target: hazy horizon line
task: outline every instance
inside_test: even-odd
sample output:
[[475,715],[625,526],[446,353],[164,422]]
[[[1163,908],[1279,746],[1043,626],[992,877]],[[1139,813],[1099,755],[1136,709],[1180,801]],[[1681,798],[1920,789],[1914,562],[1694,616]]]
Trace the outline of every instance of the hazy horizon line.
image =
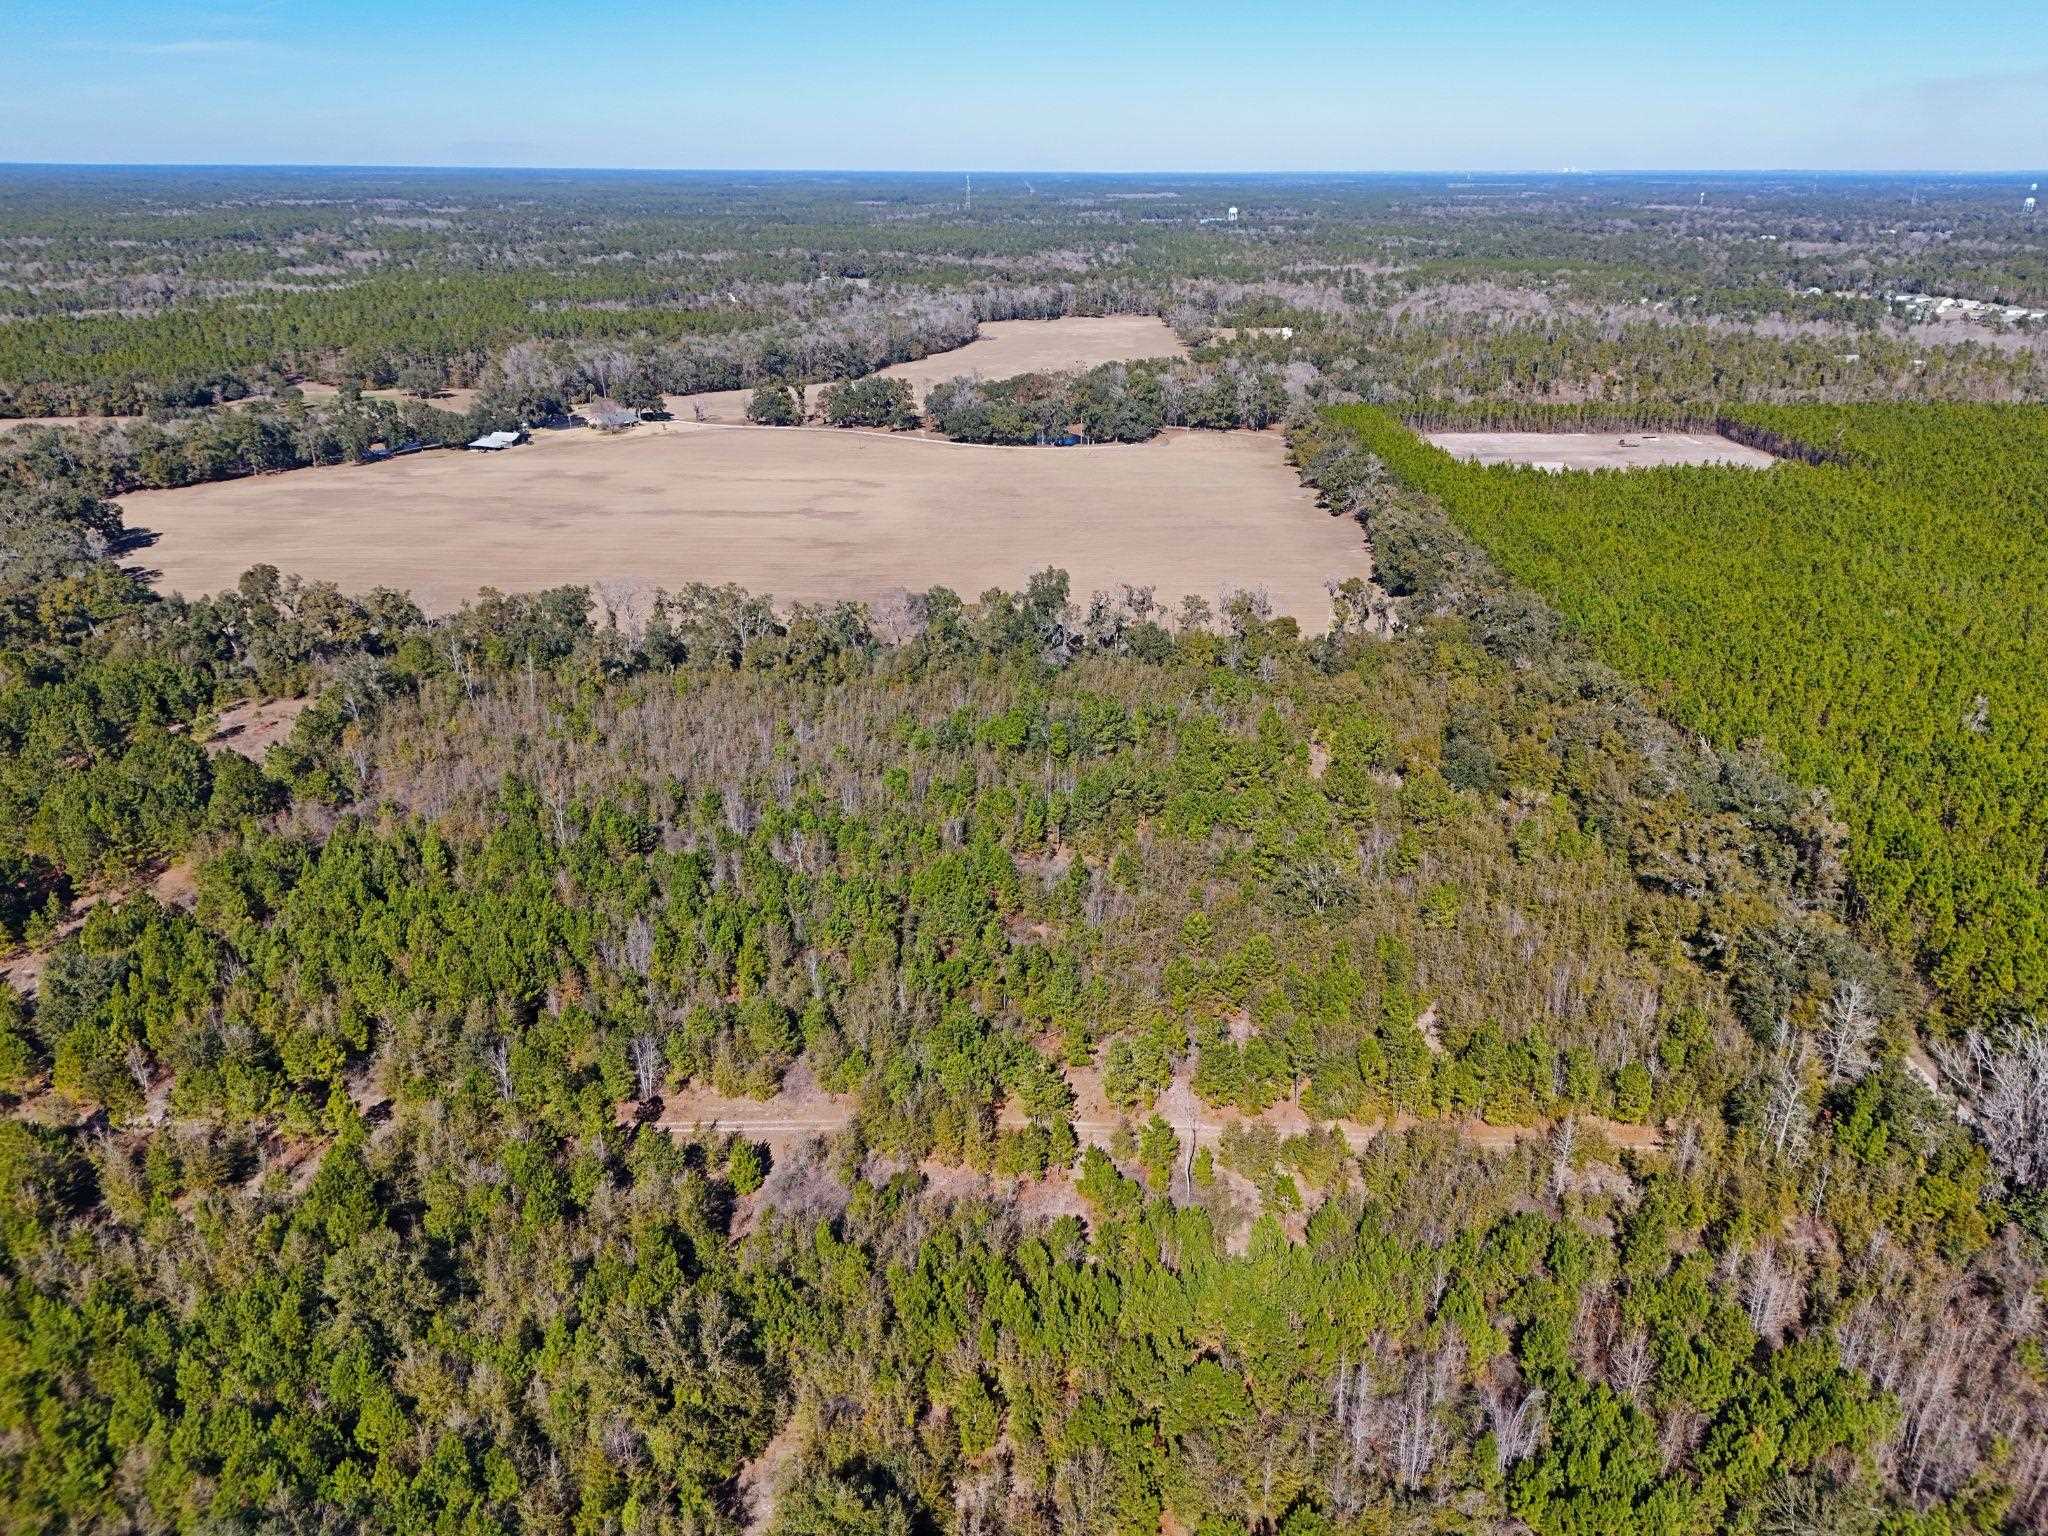
[[752,166],[555,165],[446,162],[244,161],[127,161],[123,160],[23,161],[0,160],[0,170],[215,170],[441,172],[466,171],[652,175],[871,176],[961,177],[967,175],[1006,177],[1340,177],[1489,176],[1509,178],[1688,176],[1914,177],[2021,178],[2048,174],[2043,167],[1961,168],[1757,166],[1677,166],[1502,168],[1479,165],[1398,169],[1317,169],[1276,167],[1253,170],[1156,167],[1141,169],[1104,169],[964,166],[955,168]]

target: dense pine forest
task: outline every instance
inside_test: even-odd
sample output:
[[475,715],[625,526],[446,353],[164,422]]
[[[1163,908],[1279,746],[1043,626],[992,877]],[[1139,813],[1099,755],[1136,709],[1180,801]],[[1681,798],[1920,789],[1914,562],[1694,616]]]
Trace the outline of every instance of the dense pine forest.
[[[2040,242],[1982,184],[1535,177],[1513,189],[1413,178],[1123,179],[977,179],[971,215],[933,178],[613,178],[478,173],[2,172],[0,398],[13,413],[133,418],[0,436],[0,1527],[23,1531],[1366,1535],[1975,1536],[2048,1530],[2048,1044],[2043,1028],[2042,365],[2032,322],[1917,320],[1882,297],[1903,289],[2042,303]],[[1334,586],[1331,628],[1307,634],[1258,592],[1076,591],[1053,558],[1019,590],[803,605],[727,587],[486,593],[446,618],[255,563],[235,589],[192,600],[155,591],[116,494],[340,461],[606,398],[730,388],[785,402],[820,381],[825,421],[999,443],[1272,428],[1328,513],[1363,523],[1373,568]],[[964,342],[981,319],[1158,313],[1192,348],[1182,361],[904,389],[861,375]],[[1784,456],[1770,468],[1553,474],[1458,464],[1412,430],[1414,426],[1721,427]]]
[[1339,411],[1401,482],[1429,493],[1517,579],[1544,593],[1617,669],[1652,685],[1667,716],[1727,746],[1761,743],[1799,780],[1833,790],[1853,831],[1847,865],[1859,916],[1927,970],[1958,1019],[2048,1006],[2048,908],[2042,886],[2042,849],[2048,841],[2048,663],[2039,608],[2048,562],[2041,536],[2048,472],[2048,420],[2038,408],[1999,406],[1785,406],[1736,409],[1732,427],[1821,462],[1786,462],[1763,474],[1704,466],[1585,476],[1463,464],[1419,441],[1389,415],[1358,407]]

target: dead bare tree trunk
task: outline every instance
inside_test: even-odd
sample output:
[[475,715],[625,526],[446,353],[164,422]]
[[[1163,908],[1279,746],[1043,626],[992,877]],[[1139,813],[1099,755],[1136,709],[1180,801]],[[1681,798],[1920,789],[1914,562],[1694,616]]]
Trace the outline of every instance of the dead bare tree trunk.
[[1852,979],[1839,982],[1824,1011],[1820,1040],[1820,1051],[1829,1087],[1861,1073],[1867,1063],[1867,1050],[1877,1022],[1869,1010],[1864,985]]
[[651,1034],[640,1033],[630,1041],[629,1051],[635,1075],[639,1102],[646,1103],[651,1101],[660,1085],[662,1056],[659,1044]]

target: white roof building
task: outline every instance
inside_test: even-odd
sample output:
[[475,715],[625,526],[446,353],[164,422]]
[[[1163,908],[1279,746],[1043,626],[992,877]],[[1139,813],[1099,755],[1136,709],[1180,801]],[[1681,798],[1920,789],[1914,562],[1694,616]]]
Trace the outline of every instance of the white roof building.
[[497,451],[516,445],[522,440],[523,434],[516,431],[502,430],[486,434],[470,442],[467,446],[472,450],[489,451]]

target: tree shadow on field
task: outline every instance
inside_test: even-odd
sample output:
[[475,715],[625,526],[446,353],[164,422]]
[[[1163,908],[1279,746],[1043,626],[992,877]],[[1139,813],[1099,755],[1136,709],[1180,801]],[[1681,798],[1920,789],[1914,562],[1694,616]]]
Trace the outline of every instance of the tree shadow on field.
[[[119,559],[134,552],[152,547],[158,542],[161,536],[158,531],[144,527],[128,527],[116,538],[110,541],[107,547],[109,557]],[[141,583],[153,585],[164,577],[161,569],[124,561],[120,568],[124,574]]]

